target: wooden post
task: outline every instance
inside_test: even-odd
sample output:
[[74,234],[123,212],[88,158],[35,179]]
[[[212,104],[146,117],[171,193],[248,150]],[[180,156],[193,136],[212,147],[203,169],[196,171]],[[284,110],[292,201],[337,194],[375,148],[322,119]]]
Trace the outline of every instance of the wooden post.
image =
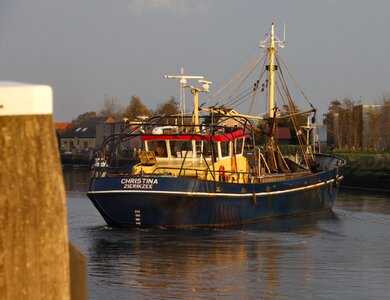
[[52,89],[48,86],[42,86],[0,82],[0,219],[0,299],[71,299],[70,288],[70,277],[68,235],[65,192],[58,148],[52,116]]
[[88,299],[87,271],[87,263],[86,258],[76,247],[69,243],[70,268],[71,285],[71,300],[84,300]]

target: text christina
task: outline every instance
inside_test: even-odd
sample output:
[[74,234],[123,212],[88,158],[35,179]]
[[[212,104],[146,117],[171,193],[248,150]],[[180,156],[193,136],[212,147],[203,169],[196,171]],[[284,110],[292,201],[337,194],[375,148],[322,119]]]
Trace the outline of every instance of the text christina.
[[123,188],[126,189],[152,189],[154,184],[158,184],[158,179],[148,178],[124,178],[122,179],[121,180],[121,184],[123,184]]

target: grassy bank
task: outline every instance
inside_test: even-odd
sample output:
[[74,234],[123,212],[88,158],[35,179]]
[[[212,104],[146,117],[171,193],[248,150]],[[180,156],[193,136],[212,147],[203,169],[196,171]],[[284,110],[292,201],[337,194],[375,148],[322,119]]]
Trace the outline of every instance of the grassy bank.
[[345,152],[336,152],[335,155],[345,158],[347,162],[344,174],[345,176],[341,186],[346,187],[364,189],[368,189],[376,191],[390,192],[390,153],[367,153]]
[[[390,151],[382,152],[349,152],[337,150],[332,151],[326,147],[321,148],[322,153],[332,154],[346,159],[347,163],[347,170],[350,172],[386,172],[390,173]],[[283,154],[294,154],[298,147],[297,145],[283,145],[280,148]]]
[[349,153],[343,152],[336,152],[334,154],[343,158],[347,160],[347,169],[351,172],[356,172],[360,171],[369,172],[390,172],[390,153],[365,153],[347,152]]
[[[390,151],[380,153],[376,152],[349,152],[332,150],[325,147],[321,149],[323,153],[334,155],[344,158],[347,162],[344,172],[344,179],[342,182],[342,187],[365,189],[386,192],[390,192]],[[285,154],[293,154],[298,146],[291,145],[281,147],[282,152]]]

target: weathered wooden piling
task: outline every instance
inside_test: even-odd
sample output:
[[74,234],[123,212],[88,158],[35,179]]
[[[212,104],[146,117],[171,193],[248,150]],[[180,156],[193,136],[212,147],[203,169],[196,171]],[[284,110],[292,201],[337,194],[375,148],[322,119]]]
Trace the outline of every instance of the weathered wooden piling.
[[[30,85],[4,82],[0,84],[0,231],[0,299],[71,299],[70,259],[69,254],[65,191],[57,142],[52,117],[52,89],[48,86]],[[81,287],[81,298],[86,298],[86,279],[84,278],[85,287]]]

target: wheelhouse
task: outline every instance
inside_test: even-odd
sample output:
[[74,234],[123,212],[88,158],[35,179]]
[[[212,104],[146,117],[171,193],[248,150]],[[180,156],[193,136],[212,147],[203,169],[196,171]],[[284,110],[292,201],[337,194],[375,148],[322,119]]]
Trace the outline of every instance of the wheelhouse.
[[[248,172],[248,164],[244,154],[244,147],[246,140],[250,135],[244,128],[236,127],[224,128],[220,126],[214,131],[188,132],[181,127],[179,131],[177,126],[156,126],[147,130],[141,137],[144,147],[138,154],[140,162],[133,167],[132,174],[134,175],[141,174],[145,175],[150,174],[154,176],[180,176],[195,177],[207,180],[214,180],[218,176],[220,169],[225,174],[229,173]],[[225,176],[222,180],[226,181],[229,176]]]
[[146,151],[153,151],[158,160],[171,160],[187,158],[213,159],[216,161],[233,156],[242,156],[244,151],[245,139],[249,137],[249,134],[244,134],[244,129],[238,129],[232,132],[220,135],[211,136],[207,134],[165,134],[162,127],[162,129],[154,132],[161,132],[161,134],[146,134],[141,137],[141,139],[144,143]]

